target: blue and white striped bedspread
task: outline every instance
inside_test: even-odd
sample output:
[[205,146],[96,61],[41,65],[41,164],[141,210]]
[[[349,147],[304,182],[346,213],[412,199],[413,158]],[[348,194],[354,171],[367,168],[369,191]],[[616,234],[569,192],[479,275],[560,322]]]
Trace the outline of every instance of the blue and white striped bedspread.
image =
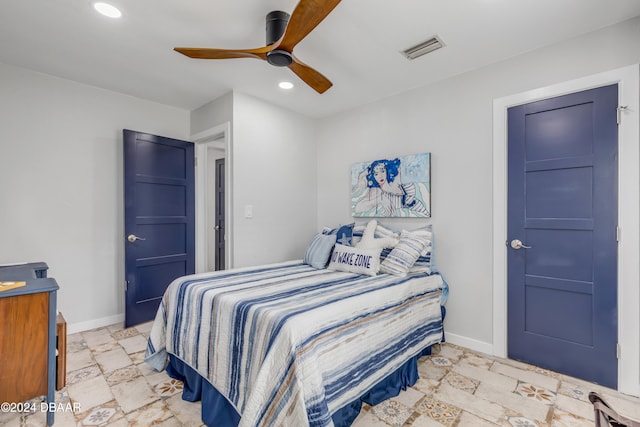
[[383,274],[373,277],[313,268],[298,261],[181,277],[173,282],[165,293],[150,334],[146,360],[159,370],[165,367],[168,353],[173,354],[196,370],[233,404],[241,416],[240,426],[332,426],[331,414],[357,398],[430,344],[440,342],[442,334],[441,301],[443,282],[439,275],[411,274],[403,278]]

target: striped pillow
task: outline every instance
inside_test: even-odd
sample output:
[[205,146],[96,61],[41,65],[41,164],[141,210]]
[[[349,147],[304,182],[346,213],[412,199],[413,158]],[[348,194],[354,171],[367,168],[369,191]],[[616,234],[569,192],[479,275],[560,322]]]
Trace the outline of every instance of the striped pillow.
[[430,241],[426,235],[422,233],[410,232],[402,230],[399,242],[384,260],[381,264],[380,268],[380,272],[386,273],[402,277],[406,276],[410,269],[425,250],[430,243]]
[[336,234],[326,234],[320,233],[315,236],[306,252],[303,262],[317,269],[324,269],[327,264],[333,248],[336,242]]

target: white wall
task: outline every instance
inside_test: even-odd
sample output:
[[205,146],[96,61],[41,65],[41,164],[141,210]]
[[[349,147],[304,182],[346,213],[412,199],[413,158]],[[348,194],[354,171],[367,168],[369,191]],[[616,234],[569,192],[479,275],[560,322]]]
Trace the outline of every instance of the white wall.
[[190,131],[191,135],[195,135],[227,122],[232,122],[233,118],[233,93],[230,92],[192,111],[190,117]]
[[[227,160],[226,168],[230,168],[230,178],[226,190],[232,192],[231,221],[227,223],[227,236],[232,236],[233,241],[231,259],[234,267],[262,264],[301,258],[316,231],[317,222],[315,124],[312,119],[244,94],[231,92],[191,112],[191,135],[200,134],[227,122],[231,122],[231,150],[226,154]],[[245,218],[245,208],[249,204],[253,209],[253,218]]]
[[[432,153],[432,221],[435,231],[435,261],[451,286],[446,326],[449,336],[460,343],[489,353],[492,348],[492,114],[493,99],[500,97],[640,62],[640,19],[635,19],[563,43],[539,50],[478,70],[322,120],[318,132],[318,226],[332,225],[350,220],[349,169],[354,162],[428,151]],[[388,221],[401,227],[416,225],[421,221]]]
[[[232,152],[233,209],[234,263],[236,267],[303,258],[307,246],[316,232],[317,212],[316,185],[316,161],[315,124],[311,119],[246,95],[234,93],[233,105]],[[245,208],[248,204],[253,207],[253,218],[245,218]]]
[[122,129],[127,128],[182,139],[189,137],[189,112],[88,86],[0,64],[0,218],[0,263],[27,261],[46,261],[50,267],[49,276],[56,278],[60,288],[58,295],[58,309],[64,313],[70,332],[122,321],[124,310]]

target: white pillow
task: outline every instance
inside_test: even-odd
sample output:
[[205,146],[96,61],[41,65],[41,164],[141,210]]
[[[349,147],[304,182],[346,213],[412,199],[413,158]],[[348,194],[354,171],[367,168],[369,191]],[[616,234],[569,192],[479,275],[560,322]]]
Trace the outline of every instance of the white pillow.
[[376,230],[378,225],[376,220],[371,220],[366,227],[363,233],[361,240],[355,244],[356,247],[361,248],[392,248],[398,243],[398,239],[394,236],[380,237],[376,237]]
[[380,268],[380,248],[359,248],[336,244],[330,258],[330,262],[327,269],[337,271],[341,271],[374,276],[377,274]]

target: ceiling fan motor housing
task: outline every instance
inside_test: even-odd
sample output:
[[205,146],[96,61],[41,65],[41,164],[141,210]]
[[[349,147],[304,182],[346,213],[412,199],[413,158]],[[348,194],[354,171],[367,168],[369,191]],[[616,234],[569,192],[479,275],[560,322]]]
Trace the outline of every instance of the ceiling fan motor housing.
[[[272,11],[266,15],[266,44],[269,46],[278,41],[283,35],[286,29],[290,16],[288,13],[281,11]],[[271,64],[277,66],[289,66],[293,61],[291,53],[280,49],[276,49],[267,53],[267,61]]]
[[268,46],[271,45],[280,39],[284,33],[286,29],[290,16],[287,12],[279,11],[272,11],[266,15],[266,43]]

